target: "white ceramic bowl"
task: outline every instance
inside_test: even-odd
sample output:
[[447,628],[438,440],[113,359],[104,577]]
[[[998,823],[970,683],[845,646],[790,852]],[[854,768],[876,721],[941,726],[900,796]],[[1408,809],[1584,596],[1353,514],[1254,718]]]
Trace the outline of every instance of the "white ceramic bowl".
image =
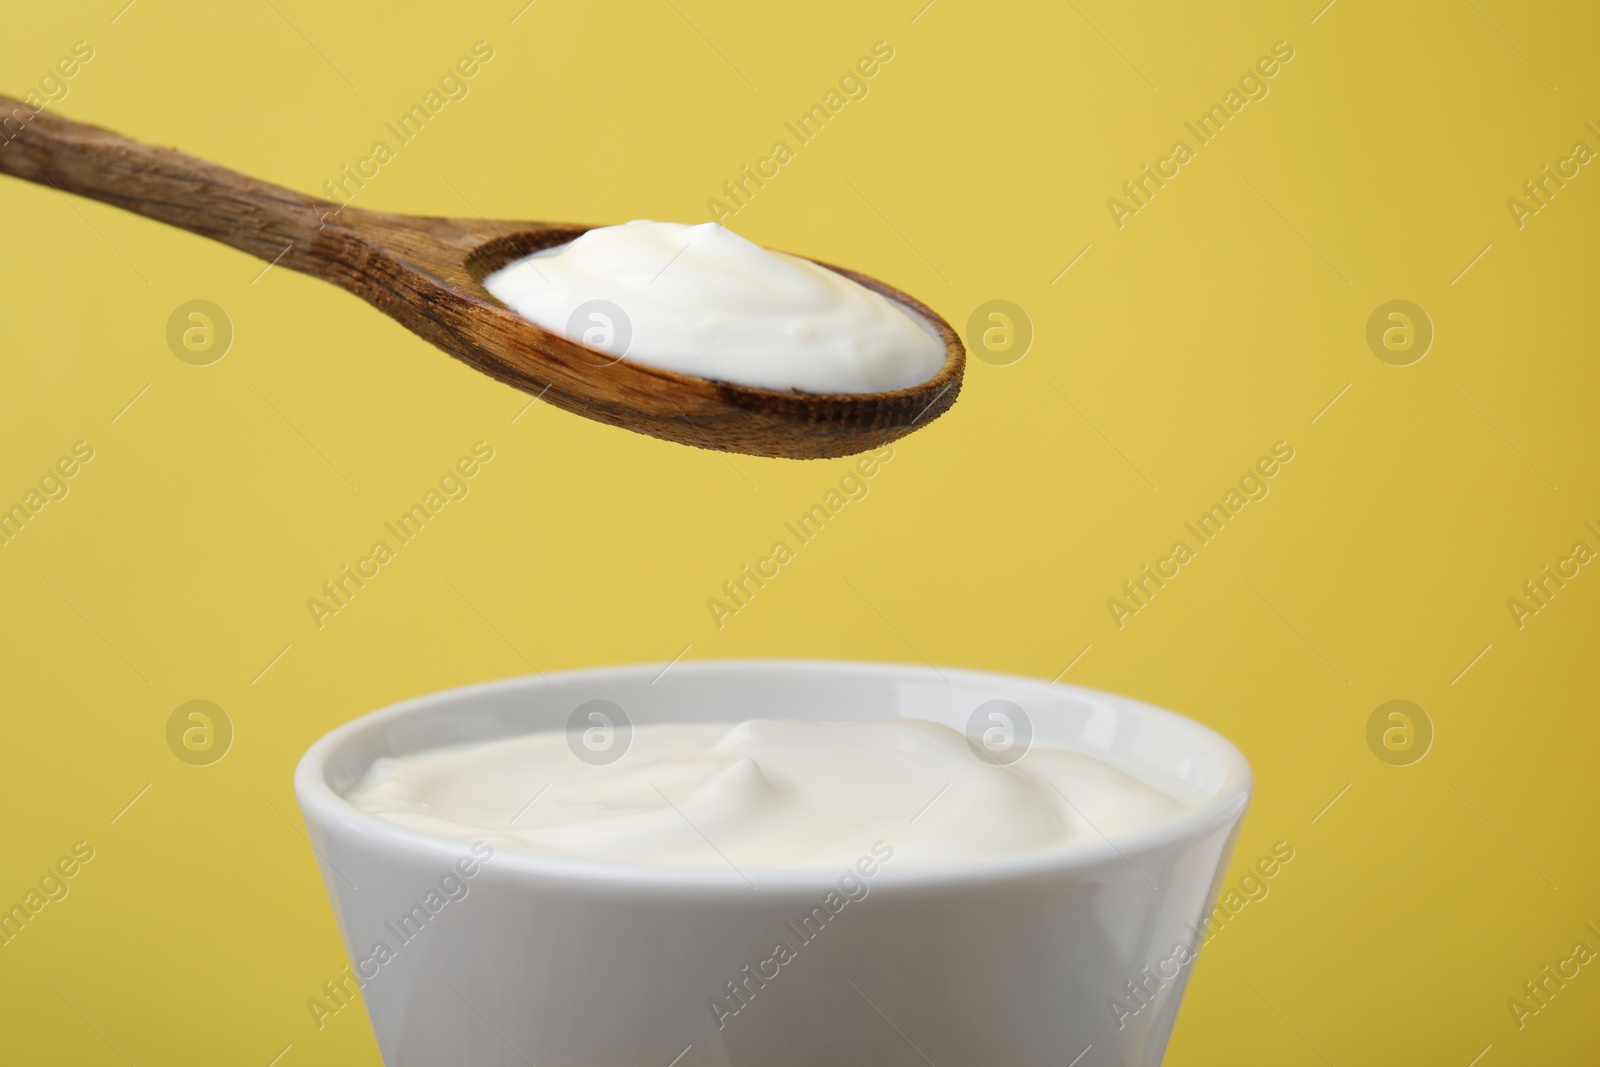
[[[419,698],[361,717],[317,741],[296,768],[295,790],[385,1062],[391,1067],[527,1064],[543,1067],[889,1067],[929,1063],[944,1067],[1152,1065],[1160,1061],[1193,965],[1175,947],[1197,945],[1196,925],[1212,904],[1251,791],[1251,772],[1241,753],[1219,734],[1174,713],[1106,693],[1001,674],[884,664],[799,661],[688,662],[585,670],[478,685]],[[341,797],[374,759],[455,743],[565,728],[577,705],[598,697],[619,704],[636,724],[780,717],[849,722],[916,716],[966,731],[975,707],[995,699],[1011,700],[1032,720],[1033,745],[1087,752],[1137,775],[1176,777],[1202,791],[1203,803],[1157,827],[1011,859],[945,868],[881,866],[865,896],[799,930],[839,878],[807,871],[749,871],[757,889],[735,871],[628,867],[480,848],[406,829],[357,810]],[[773,963],[781,939],[794,957]]]

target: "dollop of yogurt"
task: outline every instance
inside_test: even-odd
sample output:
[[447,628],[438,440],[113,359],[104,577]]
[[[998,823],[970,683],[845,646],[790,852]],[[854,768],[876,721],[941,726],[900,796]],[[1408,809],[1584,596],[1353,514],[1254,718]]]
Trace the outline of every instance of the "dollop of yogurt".
[[867,724],[827,724],[788,720],[636,725],[620,759],[596,766],[577,756],[565,732],[538,733],[378,759],[345,797],[357,808],[400,826],[467,842],[479,840],[527,852],[633,866],[751,870],[834,868],[850,864],[875,840],[890,844],[897,868],[975,862],[1102,840],[1179,816],[1190,803],[1087,755],[1035,747],[1013,765],[998,765],[977,757],[963,734],[942,724],[906,717]]
[[513,311],[543,328],[616,357],[691,376],[756,387],[812,393],[867,393],[906,388],[933,378],[944,362],[946,345],[924,317],[842,275],[804,259],[764,249],[714,222],[692,225],[640,220],[591,230],[567,244],[533,253],[487,276],[483,287]]

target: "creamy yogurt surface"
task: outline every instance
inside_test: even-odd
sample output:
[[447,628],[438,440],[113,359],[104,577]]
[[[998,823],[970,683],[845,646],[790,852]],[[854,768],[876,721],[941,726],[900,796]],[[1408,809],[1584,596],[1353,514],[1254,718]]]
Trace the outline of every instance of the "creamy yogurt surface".
[[478,840],[538,854],[636,866],[739,870],[835,868],[852,863],[874,840],[890,843],[896,868],[983,861],[1098,841],[1175,818],[1200,800],[1152,786],[1088,755],[1035,747],[1013,765],[1001,766],[977,757],[963,734],[942,724],[904,717],[865,725],[780,720],[635,726],[623,756],[604,766],[580,759],[561,730],[441,748],[375,761],[345,798],[359,809],[406,828],[469,842]]
[[640,220],[588,231],[570,243],[532,254],[489,275],[483,286],[509,308],[543,328],[616,357],[691,376],[769,389],[819,393],[865,393],[907,388],[933,378],[944,362],[946,345],[924,317],[841,275],[800,258],[764,249],[714,222],[692,225]]

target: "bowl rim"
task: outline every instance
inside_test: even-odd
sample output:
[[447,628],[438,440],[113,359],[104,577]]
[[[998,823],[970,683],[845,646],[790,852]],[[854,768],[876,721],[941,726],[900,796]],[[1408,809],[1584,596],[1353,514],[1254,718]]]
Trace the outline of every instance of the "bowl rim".
[[[1113,692],[1001,672],[892,662],[785,658],[692,660],[673,665],[679,684],[691,675],[714,677],[796,669],[883,679],[960,680],[1013,691],[1113,703],[1121,714],[1130,714],[1180,732],[1223,766],[1223,782],[1211,796],[1177,816],[1154,825],[1017,855],[901,868],[884,884],[900,889],[1083,873],[1112,864],[1129,866],[1150,882],[1131,856],[1161,851],[1239,821],[1252,798],[1253,774],[1245,756],[1231,741],[1209,726],[1171,710]],[[449,865],[472,847],[462,840],[398,825],[355,807],[328,783],[328,762],[364,736],[409,720],[443,714],[487,696],[545,681],[574,683],[658,675],[670,664],[651,662],[582,668],[539,675],[520,675],[440,690],[381,707],[338,726],[314,742],[297,763],[293,781],[295,795],[308,829],[359,840],[361,847]],[[684,868],[594,861],[496,846],[493,851],[493,878],[520,878],[603,891],[748,895],[751,889],[826,891],[843,872],[824,867],[782,869]],[[332,865],[313,837],[309,839],[326,864]]]

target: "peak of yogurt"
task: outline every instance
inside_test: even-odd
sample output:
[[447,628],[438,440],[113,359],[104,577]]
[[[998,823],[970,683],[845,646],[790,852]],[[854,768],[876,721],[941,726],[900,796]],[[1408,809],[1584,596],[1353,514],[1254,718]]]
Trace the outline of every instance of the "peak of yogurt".
[[513,311],[547,330],[619,358],[687,375],[768,389],[818,393],[884,392],[920,384],[937,374],[945,359],[945,343],[924,317],[842,275],[797,257],[764,249],[714,222],[692,225],[640,220],[589,230],[572,241],[513,262],[484,279],[484,288]]

